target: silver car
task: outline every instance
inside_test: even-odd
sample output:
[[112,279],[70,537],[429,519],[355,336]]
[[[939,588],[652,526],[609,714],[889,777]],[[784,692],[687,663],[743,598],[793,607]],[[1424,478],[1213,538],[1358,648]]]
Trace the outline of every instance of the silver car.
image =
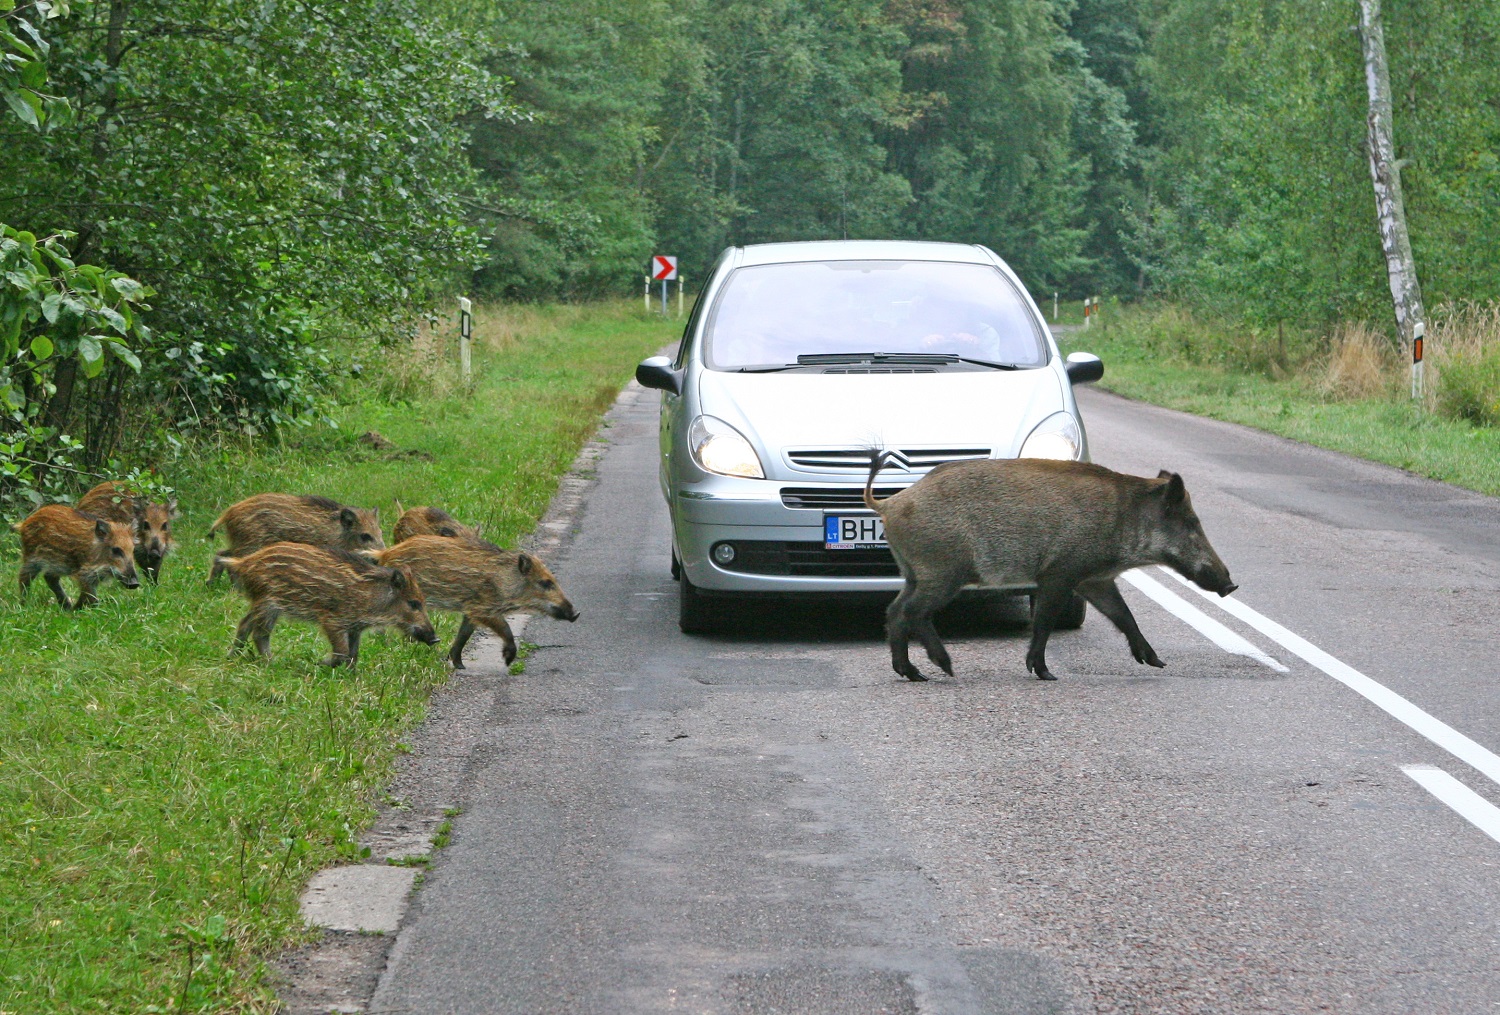
[[713,630],[728,600],[743,594],[895,592],[903,585],[879,520],[861,501],[872,447],[894,451],[893,462],[877,478],[878,495],[886,497],[946,461],[1027,456],[1087,460],[1087,440],[1071,386],[1102,377],[1102,362],[1085,352],[1062,359],[1039,310],[1006,263],[984,246],[908,241],[828,241],[756,245],[725,250],[694,307],[675,357],[651,357],[636,369],[640,384],[661,390],[660,478],[673,526],[673,572],[680,584],[680,627],[689,634]]

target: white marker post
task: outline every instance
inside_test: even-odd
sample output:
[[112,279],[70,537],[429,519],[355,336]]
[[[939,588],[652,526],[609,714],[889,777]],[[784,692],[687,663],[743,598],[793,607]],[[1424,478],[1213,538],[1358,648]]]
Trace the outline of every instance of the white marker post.
[[676,256],[664,255],[655,255],[653,259],[653,279],[660,281],[662,285],[661,294],[661,310],[664,317],[668,316],[668,283],[678,277],[678,260]]
[[1413,327],[1413,336],[1412,349],[1413,353],[1412,374],[1412,399],[1419,399],[1423,398],[1424,360],[1424,348],[1425,322],[1418,320]]
[[644,284],[643,294],[644,308],[645,312],[649,314],[650,310],[650,288],[651,278],[649,274],[642,277]]
[[1084,327],[1087,328],[1091,326],[1091,298],[1086,297],[1083,304],[1084,310]]
[[1093,316],[1097,316],[1100,311],[1102,301],[1102,297],[1096,295],[1093,300]]
[[684,294],[685,278],[680,273],[678,277],[677,302],[677,318],[681,318],[683,314],[684,304]]
[[471,345],[472,327],[472,303],[468,298],[460,297],[458,301],[460,309],[460,354],[462,379],[466,385],[470,383],[472,379]]
[[1054,305],[1052,317],[1053,324],[1057,322],[1059,310],[1059,294],[1055,290],[1054,295]]

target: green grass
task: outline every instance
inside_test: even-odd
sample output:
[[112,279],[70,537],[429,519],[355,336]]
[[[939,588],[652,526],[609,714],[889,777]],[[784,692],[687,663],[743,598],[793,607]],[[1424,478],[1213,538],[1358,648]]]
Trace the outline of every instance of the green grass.
[[[1126,396],[1208,417],[1255,427],[1275,434],[1390,465],[1487,494],[1500,496],[1500,430],[1433,414],[1403,396],[1343,400],[1322,392],[1314,379],[1318,353],[1304,336],[1297,337],[1283,354],[1270,336],[1234,335],[1219,331],[1201,336],[1183,335],[1180,314],[1159,325],[1150,311],[1124,311],[1101,318],[1101,327],[1070,333],[1062,343],[1064,350],[1087,349],[1105,359],[1106,374],[1099,386]],[[1189,344],[1214,360],[1209,362],[1188,362],[1179,350]],[[1291,361],[1286,370],[1278,368],[1279,357]],[[1268,369],[1255,369],[1245,364],[1268,363]]]
[[[367,635],[358,672],[331,673],[318,666],[327,646],[309,626],[285,621],[274,635],[272,664],[225,655],[245,603],[233,590],[202,586],[212,548],[201,537],[221,508],[250,493],[272,490],[323,494],[362,506],[379,506],[388,532],[392,502],[439,504],[464,520],[483,522],[488,537],[509,544],[535,524],[563,472],[639,359],[671,340],[676,325],[644,319],[624,307],[530,311],[509,323],[481,314],[473,392],[445,380],[450,370],[403,376],[404,362],[377,363],[334,415],[338,424],[298,432],[280,448],[234,447],[179,462],[165,471],[183,501],[176,554],[166,562],[161,586],[132,592],[107,584],[98,609],[62,614],[39,581],[25,604],[15,594],[17,547],[9,530],[0,543],[0,943],[0,1011],[29,1015],[58,1012],[273,1011],[276,1003],[263,978],[263,959],[304,936],[295,901],[308,876],[324,865],[358,858],[357,833],[370,820],[404,732],[421,718],[427,694],[446,679],[442,653],[384,632]],[[396,446],[379,452],[357,438],[374,429]],[[441,639],[451,638],[457,619],[435,615]]]

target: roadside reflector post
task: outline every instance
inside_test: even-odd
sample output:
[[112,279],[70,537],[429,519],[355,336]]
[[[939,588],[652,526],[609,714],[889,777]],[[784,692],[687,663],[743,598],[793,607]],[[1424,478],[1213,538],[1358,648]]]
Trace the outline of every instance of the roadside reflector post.
[[649,274],[643,277],[644,285],[643,295],[644,305],[644,309],[646,313],[650,314],[650,286],[651,278]]
[[1103,297],[1095,295],[1093,302],[1093,316],[1097,316],[1100,310]]
[[460,354],[462,379],[466,385],[472,381],[472,364],[471,349],[472,327],[472,303],[468,298],[460,297],[458,301],[460,310]]
[[1413,336],[1412,349],[1413,353],[1412,372],[1412,399],[1419,399],[1423,398],[1424,350],[1425,321],[1416,321],[1413,327]]
[[685,278],[680,273],[678,277],[677,297],[677,316],[680,320],[683,314],[684,304],[684,292]]
[[1084,312],[1084,328],[1091,327],[1091,298],[1086,297],[1083,304]]
[[1052,321],[1056,323],[1058,318],[1059,306],[1059,294],[1055,290],[1054,295],[1054,304],[1052,317]]

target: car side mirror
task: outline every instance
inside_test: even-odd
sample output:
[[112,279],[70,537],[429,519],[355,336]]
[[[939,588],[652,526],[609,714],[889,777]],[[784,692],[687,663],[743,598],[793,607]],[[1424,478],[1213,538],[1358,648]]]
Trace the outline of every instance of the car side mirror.
[[672,367],[671,360],[665,356],[653,356],[641,362],[636,369],[635,378],[642,386],[665,391],[675,395],[681,395],[681,374]]
[[1071,384],[1075,385],[1099,381],[1104,375],[1104,365],[1101,359],[1093,354],[1079,351],[1068,354],[1065,360],[1065,368]]

